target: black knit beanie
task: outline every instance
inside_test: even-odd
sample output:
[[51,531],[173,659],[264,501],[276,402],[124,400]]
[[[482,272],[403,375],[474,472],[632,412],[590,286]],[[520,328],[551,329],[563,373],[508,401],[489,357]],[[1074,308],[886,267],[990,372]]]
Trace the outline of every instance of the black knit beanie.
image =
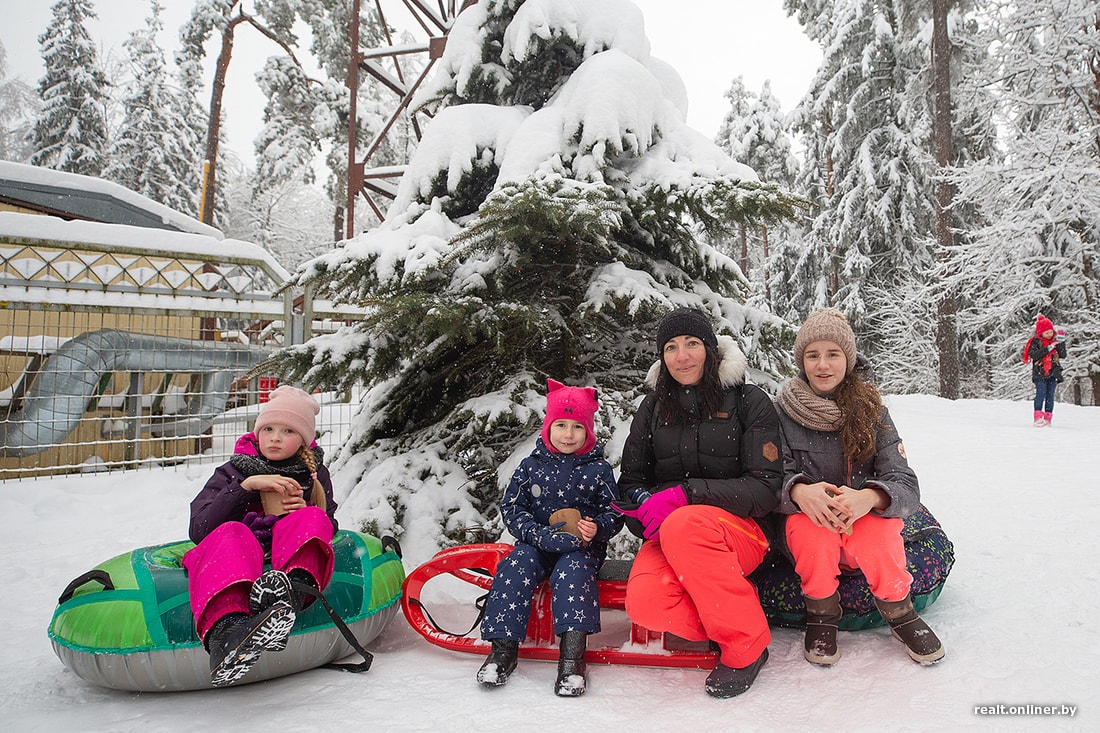
[[708,318],[704,313],[698,310],[689,308],[678,308],[667,314],[659,324],[656,334],[656,345],[658,353],[662,353],[665,345],[670,340],[678,336],[693,336],[701,340],[705,345],[713,350],[717,350],[717,338]]

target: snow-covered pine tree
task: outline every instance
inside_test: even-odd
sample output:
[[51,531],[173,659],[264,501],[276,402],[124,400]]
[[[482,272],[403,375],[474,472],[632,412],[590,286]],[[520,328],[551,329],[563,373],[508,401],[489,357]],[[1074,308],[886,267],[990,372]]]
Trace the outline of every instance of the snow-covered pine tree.
[[134,31],[124,45],[129,53],[132,79],[124,86],[122,102],[125,116],[112,144],[105,177],[179,211],[196,217],[198,212],[202,150],[200,139],[195,136],[195,127],[185,119],[185,105],[180,96],[179,88],[172,85],[167,69],[163,50],[158,44],[156,36],[163,28],[161,14],[163,9],[158,0],[150,0],[151,14],[144,27]]
[[[795,262],[794,274],[808,300],[803,303],[807,311],[819,305],[836,305],[848,315],[860,336],[860,346],[876,363],[876,373],[882,387],[888,391],[937,393],[939,380],[927,364],[937,355],[934,231],[934,184],[938,173],[932,151],[932,100],[929,9],[899,2],[871,3],[843,0],[804,3],[787,0],[785,5],[826,52],[808,93],[793,114],[795,124],[805,135],[802,189],[821,206],[805,239],[805,254]],[[989,149],[991,124],[959,132],[955,160],[966,160],[975,147]]]
[[684,86],[672,68],[650,56],[640,11],[627,0],[572,2],[557,0],[484,0],[459,14],[436,75],[413,104],[439,106],[400,184],[398,195],[383,224],[300,269],[297,279],[339,302],[368,307],[368,320],[279,353],[273,364],[288,378],[331,389],[365,382],[367,389],[349,437],[332,462],[344,511],[369,530],[407,532],[414,558],[465,537],[466,528],[494,523],[501,487],[539,434],[547,377],[600,389],[603,423],[599,436],[614,463],[654,350],[655,323],[674,305],[703,307],[748,353],[755,381],[770,382],[788,370],[792,333],[784,321],[742,305],[738,267],[703,239],[743,223],[769,221],[793,214],[793,201],[684,124]]
[[1100,187],[1100,48],[1097,3],[1087,0],[1056,0],[1052,2],[995,3],[989,7],[990,36],[984,39],[994,59],[974,81],[1003,119],[1004,158],[990,157],[955,172],[959,202],[980,208],[987,222],[969,240],[958,243],[955,268],[945,281],[960,291],[978,294],[959,315],[963,331],[978,334],[988,390],[979,395],[1015,399],[1032,395],[1028,368],[1020,364],[1020,353],[1040,311],[1070,333],[1069,356],[1064,365],[1069,388],[1059,392],[1059,399],[1075,400],[1077,387],[1097,405],[1100,386],[1100,198],[1094,194]]
[[[932,263],[925,239],[932,230],[931,161],[928,129],[910,129],[904,111],[912,76],[929,63],[908,45],[918,32],[917,19],[894,2],[868,3],[839,0],[823,4],[813,23],[806,23],[805,10],[800,18],[808,35],[823,44],[824,59],[807,96],[795,111],[796,124],[809,136],[823,135],[824,145],[807,144],[804,170],[827,170],[827,189],[807,240],[827,279],[813,290],[827,293],[829,302],[846,313],[861,337],[861,347],[874,355],[880,352],[881,337],[865,321],[865,314],[874,313],[878,304],[867,300],[875,290],[887,290],[901,274],[928,272]],[[787,1],[788,9],[801,4]]]
[[30,86],[18,78],[8,78],[7,52],[0,41],[0,159],[23,163],[28,161],[33,151],[30,141],[32,126],[32,120],[36,117],[38,108],[37,97]]
[[92,176],[100,176],[105,164],[104,156],[108,143],[106,112],[108,81],[98,66],[96,48],[85,27],[85,21],[96,16],[90,0],[60,0],[52,6],[53,16],[44,33],[38,37],[46,73],[39,82],[38,89],[42,105],[34,126],[34,152],[30,161],[33,165]]
[[[792,151],[792,146],[779,101],[772,92],[770,79],[764,82],[759,96],[745,90],[743,79],[739,76],[734,79],[725,95],[731,106],[724,118],[716,137],[716,143],[733,158],[744,163],[754,170],[762,181],[775,184],[785,190],[794,190],[798,174],[798,162]],[[772,270],[773,261],[783,262],[783,255],[773,256],[773,251],[784,250],[798,234],[797,222],[784,222],[772,227],[764,226],[752,227],[740,225],[740,240],[729,254],[739,259],[742,270],[751,284],[752,291],[746,303],[786,316],[790,301],[785,292],[786,272]],[[777,285],[778,299],[771,289]]]

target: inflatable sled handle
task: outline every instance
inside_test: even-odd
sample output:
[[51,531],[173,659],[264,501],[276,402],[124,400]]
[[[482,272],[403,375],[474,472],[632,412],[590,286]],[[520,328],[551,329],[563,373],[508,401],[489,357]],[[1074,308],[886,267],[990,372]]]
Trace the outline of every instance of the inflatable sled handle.
[[291,581],[291,585],[294,590],[303,592],[313,597],[321,603],[335,626],[350,646],[363,657],[364,662],[352,664],[329,663],[322,666],[325,668],[335,669],[354,673],[360,673],[368,671],[373,661],[373,655],[365,650],[345,623],[335,611],[321,592],[311,585],[297,581]]
[[402,551],[399,543],[397,539],[390,535],[385,535],[380,538],[380,540],[383,551],[393,552],[398,558],[402,558]]
[[72,580],[64,590],[58,600],[58,606],[64,603],[72,598],[77,588],[93,580],[100,582],[103,586],[105,590],[114,590],[115,587],[109,575],[106,571],[98,569],[94,569],[83,574]]

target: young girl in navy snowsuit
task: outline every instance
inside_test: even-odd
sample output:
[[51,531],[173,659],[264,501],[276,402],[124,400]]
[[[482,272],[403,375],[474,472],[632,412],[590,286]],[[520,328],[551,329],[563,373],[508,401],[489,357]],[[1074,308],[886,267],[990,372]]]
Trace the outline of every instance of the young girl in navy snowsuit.
[[520,463],[504,493],[500,508],[506,528],[516,539],[513,551],[498,565],[481,624],[481,637],[492,643],[492,651],[477,673],[478,682],[488,687],[503,685],[516,667],[520,642],[526,637],[534,591],[540,582],[549,577],[554,628],[561,641],[555,693],[560,696],[580,696],[586,687],[584,655],[587,635],[601,630],[597,575],[606,553],[607,542],[622,528],[622,517],[610,508],[617,494],[613,471],[596,442],[593,419],[598,407],[596,389],[572,387],[548,379],[547,409],[542,432],[532,453]]

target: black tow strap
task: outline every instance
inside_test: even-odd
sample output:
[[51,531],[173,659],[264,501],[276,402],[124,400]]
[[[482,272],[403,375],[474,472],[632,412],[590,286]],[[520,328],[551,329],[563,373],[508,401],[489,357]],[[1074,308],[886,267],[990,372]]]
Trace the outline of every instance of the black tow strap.
[[417,598],[410,598],[409,602],[414,604],[421,608],[427,621],[436,631],[450,636],[459,637],[467,637],[473,630],[479,626],[485,614],[485,608],[489,592],[475,599],[474,605],[478,610],[478,614],[473,624],[468,631],[460,634],[456,634],[443,629],[434,619],[429,612],[426,606]]
[[364,661],[359,663],[327,663],[321,667],[355,673],[362,673],[369,669],[373,660],[373,655],[364,649],[350,629],[331,606],[323,594],[311,585],[297,581],[290,581],[293,590],[305,593],[319,601],[326,611],[335,626],[347,642],[358,654],[362,656]]

